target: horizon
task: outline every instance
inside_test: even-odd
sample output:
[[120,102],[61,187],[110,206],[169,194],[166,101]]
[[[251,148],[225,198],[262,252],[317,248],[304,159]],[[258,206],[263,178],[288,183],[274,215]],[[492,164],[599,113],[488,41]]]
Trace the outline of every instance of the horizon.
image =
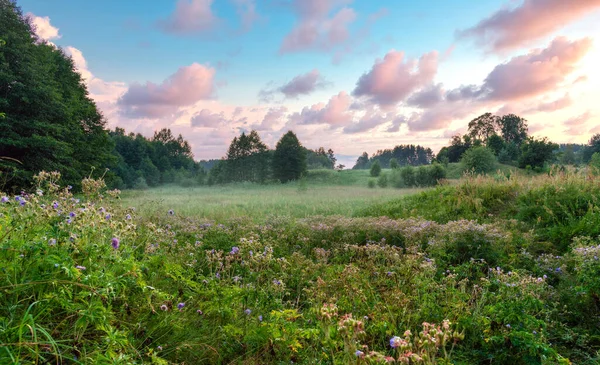
[[20,0],[18,4],[31,18],[39,37],[62,48],[74,61],[88,87],[89,93],[105,116],[110,129],[118,127],[150,137],[156,129],[169,128],[190,142],[196,161],[223,158],[232,138],[255,128],[270,149],[287,130],[293,130],[305,147],[315,149],[321,146],[333,149],[340,162],[350,167],[363,152],[372,153],[402,144],[419,144],[437,151],[455,134],[466,132],[469,121],[486,111],[499,115],[513,113],[528,119],[530,134],[560,143],[586,143],[594,133],[600,133],[600,108],[593,102],[598,99],[600,49],[594,36],[600,33],[600,26],[593,21],[600,11],[600,0],[566,4],[560,0],[486,1],[475,3],[463,0],[449,4],[440,0],[419,4],[341,0],[318,1],[186,0],[162,2],[120,1],[88,2],[77,7],[38,0]]

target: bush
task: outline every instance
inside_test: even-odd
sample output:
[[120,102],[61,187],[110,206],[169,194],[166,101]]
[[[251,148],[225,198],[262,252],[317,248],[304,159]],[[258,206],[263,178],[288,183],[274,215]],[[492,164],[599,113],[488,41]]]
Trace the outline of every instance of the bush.
[[399,167],[399,166],[398,162],[396,158],[391,158],[389,164],[391,169],[395,169]]
[[149,188],[145,178],[144,177],[140,177],[135,181],[134,185],[134,189],[143,190],[145,190]]
[[377,177],[380,175],[381,171],[381,166],[378,160],[375,160],[370,169],[370,175],[373,177]]
[[408,187],[412,187],[417,185],[415,169],[413,166],[407,166],[401,169],[400,170],[400,175],[403,186]]
[[469,171],[471,171],[477,174],[489,173],[495,169],[497,163],[496,158],[492,150],[486,147],[473,147],[468,150],[464,153],[462,157],[461,162],[465,167]]
[[521,156],[519,158],[519,167],[522,168],[529,166],[533,168],[543,168],[546,163],[551,161],[554,158],[553,151],[560,147],[556,144],[548,141],[546,138],[540,139],[529,138],[526,143],[523,144]]
[[388,178],[387,174],[381,174],[378,179],[377,181],[377,185],[382,188],[386,188],[388,185]]
[[589,165],[592,173],[593,174],[597,176],[600,175],[600,153],[596,152],[592,155]]
[[371,188],[375,188],[376,184],[377,183],[373,180],[369,180],[368,183],[368,187]]

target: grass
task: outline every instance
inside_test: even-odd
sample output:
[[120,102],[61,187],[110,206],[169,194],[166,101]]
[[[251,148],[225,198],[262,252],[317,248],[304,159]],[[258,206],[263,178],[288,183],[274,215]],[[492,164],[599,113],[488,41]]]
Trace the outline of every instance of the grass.
[[122,202],[124,206],[134,206],[147,215],[161,214],[171,209],[182,215],[222,222],[232,218],[249,217],[259,222],[271,216],[285,216],[295,218],[303,218],[316,215],[338,215],[349,216],[376,203],[382,203],[421,191],[417,189],[370,189],[365,185],[328,185],[312,182],[307,184],[267,185],[263,186],[250,184],[230,185],[226,186],[185,188],[169,186],[141,191],[127,191],[123,193]]

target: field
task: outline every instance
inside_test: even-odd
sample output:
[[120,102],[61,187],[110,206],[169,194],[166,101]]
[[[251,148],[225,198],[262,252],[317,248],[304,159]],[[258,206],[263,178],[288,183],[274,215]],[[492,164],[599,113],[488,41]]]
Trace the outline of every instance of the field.
[[356,212],[376,203],[383,203],[402,196],[417,193],[421,189],[385,189],[377,188],[371,189],[367,187],[369,176],[367,170],[337,172],[324,170],[311,172],[305,181],[279,185],[234,184],[225,186],[184,188],[173,186],[168,186],[142,191],[127,191],[122,195],[124,207],[136,207],[145,215],[156,215],[172,209],[183,216],[208,219],[221,222],[235,218],[249,218],[259,222],[271,216],[285,216],[293,218],[304,218],[317,215],[327,216],[332,215],[352,216]]
[[423,364],[597,364],[600,360],[600,180],[581,171],[558,171],[536,176],[471,176],[436,188],[417,190],[366,187],[369,176],[364,171],[352,172],[315,172],[303,181],[287,185],[241,185],[189,188],[167,187],[142,191],[105,192],[101,180],[84,180],[84,196],[73,196],[68,189],[58,186],[55,174],[40,177],[39,190],[17,196],[3,196],[0,206],[0,303],[0,364],[56,363],[61,364],[367,364],[384,363]]

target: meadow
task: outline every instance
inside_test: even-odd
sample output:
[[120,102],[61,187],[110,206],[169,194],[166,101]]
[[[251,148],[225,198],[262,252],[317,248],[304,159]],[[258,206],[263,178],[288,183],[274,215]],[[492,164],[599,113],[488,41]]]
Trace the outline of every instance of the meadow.
[[597,364],[600,360],[600,180],[584,171],[554,170],[535,176],[499,173],[491,176],[470,176],[430,189],[402,191],[391,188],[365,188],[369,176],[362,172],[314,177],[290,185],[150,189],[130,192],[106,191],[103,180],[86,179],[81,183],[85,194],[74,196],[54,172],[39,175],[37,189],[15,196],[1,195],[0,215],[0,364],[291,364]]

